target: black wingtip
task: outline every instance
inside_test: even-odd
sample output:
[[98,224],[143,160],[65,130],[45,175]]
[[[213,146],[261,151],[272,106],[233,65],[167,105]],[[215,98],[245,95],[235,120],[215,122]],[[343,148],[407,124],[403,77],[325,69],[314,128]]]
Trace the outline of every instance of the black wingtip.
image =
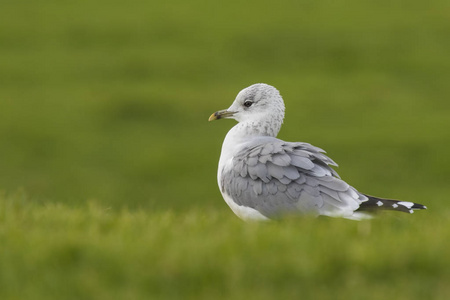
[[369,211],[386,210],[399,211],[407,213],[412,213],[416,210],[427,209],[425,205],[420,204],[406,201],[402,201],[389,199],[380,198],[367,195],[365,195],[369,200],[362,202],[358,210],[359,211]]

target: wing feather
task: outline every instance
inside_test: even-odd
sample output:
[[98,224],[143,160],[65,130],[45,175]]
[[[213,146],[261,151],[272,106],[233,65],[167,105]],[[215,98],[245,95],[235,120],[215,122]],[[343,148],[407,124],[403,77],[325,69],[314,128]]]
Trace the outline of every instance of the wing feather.
[[231,165],[223,170],[221,187],[239,205],[247,206],[257,210],[267,217],[273,217],[283,213],[290,213],[293,209],[297,213],[307,213],[328,215],[349,213],[358,208],[359,204],[363,198],[360,193],[339,178],[337,172],[329,166],[336,166],[336,163],[325,155],[323,150],[306,143],[287,143],[275,138],[266,137],[252,140],[251,145],[245,146],[231,160]]

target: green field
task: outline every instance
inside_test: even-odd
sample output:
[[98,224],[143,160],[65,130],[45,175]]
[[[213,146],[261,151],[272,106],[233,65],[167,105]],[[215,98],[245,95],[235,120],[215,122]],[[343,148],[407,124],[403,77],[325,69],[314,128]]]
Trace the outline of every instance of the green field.
[[[0,299],[439,299],[450,299],[450,189],[450,5],[449,1],[268,1],[232,2],[183,1],[161,2],[137,1],[18,1],[3,1],[0,10]],[[248,224],[239,220],[224,203],[216,185],[216,173],[222,140],[235,121],[206,122],[211,113],[228,107],[242,88],[259,81],[273,85],[281,91],[287,107],[285,124],[279,137],[285,140],[309,142],[322,148],[340,165],[339,175],[363,193],[423,203],[430,209],[412,215],[385,213],[367,223],[325,218],[290,219],[268,224]]]

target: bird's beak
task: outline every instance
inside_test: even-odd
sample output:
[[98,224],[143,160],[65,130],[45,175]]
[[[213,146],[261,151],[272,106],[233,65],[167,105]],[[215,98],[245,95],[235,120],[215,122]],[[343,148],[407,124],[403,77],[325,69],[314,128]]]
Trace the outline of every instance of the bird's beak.
[[209,117],[208,121],[219,120],[217,119],[227,118],[231,118],[236,112],[226,110],[222,110],[214,113]]

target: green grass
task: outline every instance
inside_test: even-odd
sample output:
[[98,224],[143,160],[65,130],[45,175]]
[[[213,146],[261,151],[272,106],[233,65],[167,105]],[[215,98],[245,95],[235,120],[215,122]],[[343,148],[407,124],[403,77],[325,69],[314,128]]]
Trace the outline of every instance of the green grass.
[[[222,298],[417,299],[449,299],[448,219],[450,124],[450,7],[447,1],[316,1],[251,1],[246,3],[193,1],[152,2],[135,0],[125,2],[95,1],[15,1],[3,2],[0,11],[0,192],[0,299]],[[229,106],[240,89],[259,81],[279,88],[288,108],[280,139],[309,142],[324,149],[340,165],[339,174],[360,191],[379,196],[396,198],[426,204],[430,210],[412,215],[385,214],[373,221],[360,223],[334,219],[312,219],[288,220],[273,224],[245,224],[234,216],[221,198],[215,179],[221,143],[233,121],[206,122],[211,113]]]
[[0,241],[2,245],[0,252],[0,298],[5,299],[35,299],[42,295],[44,299],[150,299],[171,298],[194,299],[271,299],[278,298],[344,299],[446,299],[450,294],[448,283],[450,276],[450,257],[445,254],[450,244],[448,227],[443,226],[443,219],[448,212],[434,213],[434,217],[425,213],[412,216],[387,214],[371,222],[355,222],[341,219],[319,218],[292,219],[270,224],[242,223],[227,211],[192,209],[178,213],[171,211],[154,213],[147,211],[112,210],[91,202],[76,209],[63,204],[40,205],[20,195],[0,198],[1,222]]

